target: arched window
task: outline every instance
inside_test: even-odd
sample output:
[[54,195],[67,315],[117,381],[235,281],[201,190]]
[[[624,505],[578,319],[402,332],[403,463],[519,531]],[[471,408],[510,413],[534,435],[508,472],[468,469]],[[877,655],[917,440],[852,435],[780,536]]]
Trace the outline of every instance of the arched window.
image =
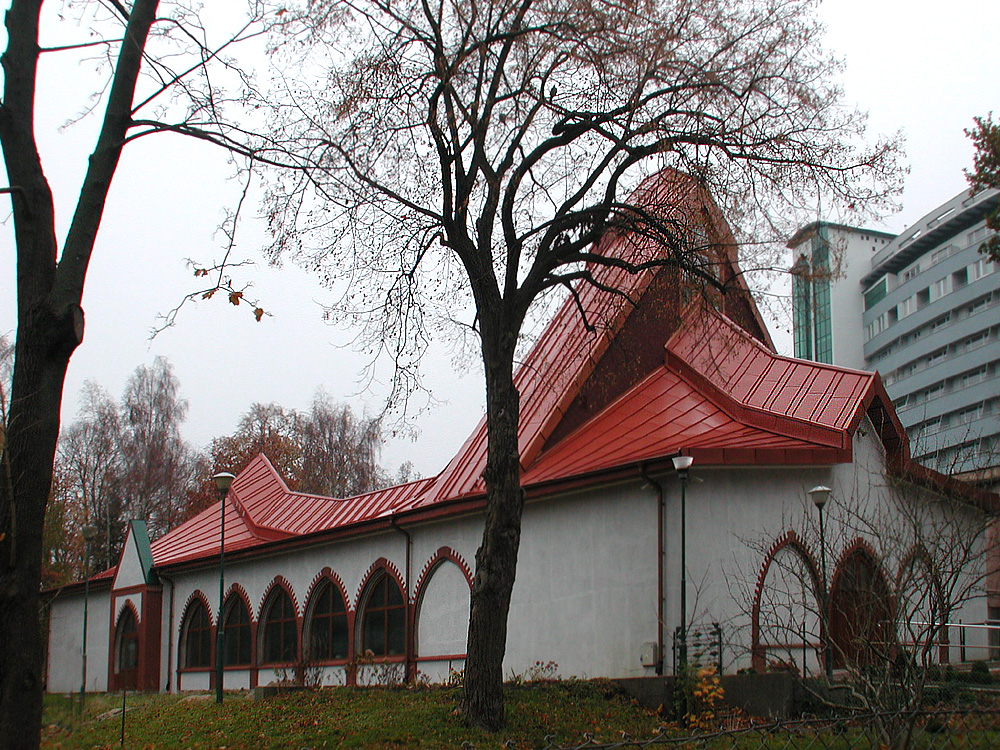
[[249,666],[251,662],[251,626],[248,608],[243,598],[236,594],[232,594],[227,601],[224,610],[224,666]]
[[206,668],[212,666],[212,630],[208,612],[204,603],[201,599],[194,599],[191,603],[185,616],[182,628],[181,645],[182,668]]
[[347,658],[349,638],[346,606],[340,591],[332,581],[326,579],[314,592],[310,606],[308,631],[309,643],[309,659],[314,660],[335,660]]
[[127,606],[120,616],[116,630],[116,646],[115,655],[117,682],[119,688],[133,689],[136,687],[139,649],[137,621],[133,609]]
[[365,600],[364,610],[362,618],[362,652],[370,652],[375,656],[403,655],[405,651],[405,607],[401,590],[394,580],[384,572],[370,585],[369,594]]
[[297,624],[294,606],[290,597],[284,589],[277,586],[265,607],[261,622],[262,632],[262,664],[293,663],[297,661],[298,652],[297,645]]

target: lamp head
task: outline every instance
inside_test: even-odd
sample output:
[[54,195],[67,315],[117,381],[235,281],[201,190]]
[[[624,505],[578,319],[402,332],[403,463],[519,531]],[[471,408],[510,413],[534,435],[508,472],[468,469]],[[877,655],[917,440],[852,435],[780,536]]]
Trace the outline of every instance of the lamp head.
[[86,542],[90,542],[96,538],[99,532],[97,527],[92,525],[84,525],[81,530],[82,536]]
[[228,492],[235,478],[233,474],[229,472],[219,472],[212,477],[214,483],[220,495],[224,497]]
[[691,456],[677,455],[671,459],[675,470],[681,479],[686,479],[689,469],[693,463],[693,459]]
[[829,499],[831,493],[831,489],[825,486],[820,485],[815,487],[808,491],[811,500],[818,509],[822,510]]

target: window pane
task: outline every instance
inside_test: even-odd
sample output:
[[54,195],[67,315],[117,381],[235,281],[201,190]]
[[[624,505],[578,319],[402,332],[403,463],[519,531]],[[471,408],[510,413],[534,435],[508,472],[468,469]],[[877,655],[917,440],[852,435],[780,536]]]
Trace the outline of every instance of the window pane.
[[237,665],[250,665],[251,659],[250,626],[249,613],[243,600],[238,597],[232,597],[226,611],[224,637],[224,664],[232,666]]
[[188,616],[184,639],[184,661],[183,666],[191,668],[211,666],[211,629],[207,611],[203,603],[195,601]]
[[388,631],[387,635],[388,651],[389,655],[400,655],[404,653],[405,649],[405,613],[403,608],[388,610]]
[[337,659],[346,659],[348,655],[348,629],[346,616],[335,617],[332,623],[330,639],[330,658]]
[[384,639],[385,631],[385,614],[383,609],[377,609],[366,613],[364,625],[364,640],[363,647],[365,651],[371,650],[374,655],[379,656],[385,655],[385,643]]
[[346,608],[339,590],[331,582],[326,582],[316,596],[309,625],[309,653],[311,659],[320,660],[342,659],[347,657],[347,633]]
[[264,663],[285,663],[295,661],[297,657],[297,629],[293,606],[289,597],[283,590],[276,594],[271,604],[267,609],[267,614],[263,624],[264,632],[264,642],[263,659]]

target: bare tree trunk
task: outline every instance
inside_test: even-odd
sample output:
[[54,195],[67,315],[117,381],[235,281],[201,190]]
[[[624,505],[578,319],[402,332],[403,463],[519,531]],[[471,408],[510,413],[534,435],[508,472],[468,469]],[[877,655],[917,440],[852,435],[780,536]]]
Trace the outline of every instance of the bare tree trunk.
[[83,313],[80,305],[86,273],[106,199],[131,120],[132,101],[148,34],[159,0],[141,0],[133,4],[107,99],[108,103],[100,136],[92,156],[60,261],[55,233],[54,201],[35,142],[34,116],[39,50],[38,37],[41,0],[14,0],[5,17],[9,43],[0,60],[4,73],[4,89],[0,112],[0,138],[12,201],[17,259],[17,290],[18,318],[10,411],[0,462],[0,735],[0,750],[31,749],[39,746],[42,704],[42,641],[39,623],[39,595],[44,517],[51,486],[64,380],[69,359],[83,337]]
[[486,519],[482,543],[476,554],[476,571],[471,593],[471,605],[463,701],[466,720],[471,724],[492,731],[500,729],[505,722],[502,684],[508,613],[516,571],[524,496],[520,484],[520,469],[517,437],[519,408],[519,396],[513,381],[513,359],[516,334],[499,330],[499,335],[491,336],[488,326],[483,326],[483,346],[487,391],[488,452],[484,476],[487,489]]
[[62,387],[70,353],[77,343],[75,328],[56,318],[42,303],[32,311],[30,324],[19,326],[17,360],[4,461],[3,485],[0,489],[0,509],[4,510],[3,538],[0,542],[0,697],[0,748],[38,748],[42,706],[42,662],[43,641],[39,621],[39,591],[44,513],[51,486],[52,466],[58,434]]

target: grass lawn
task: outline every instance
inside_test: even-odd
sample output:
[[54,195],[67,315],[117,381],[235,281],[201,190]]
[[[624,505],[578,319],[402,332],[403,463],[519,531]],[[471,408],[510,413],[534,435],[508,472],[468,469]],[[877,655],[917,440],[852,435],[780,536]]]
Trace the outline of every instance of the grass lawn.
[[[633,703],[607,681],[568,681],[510,687],[506,689],[508,728],[495,736],[465,728],[457,711],[458,688],[393,689],[331,688],[313,692],[295,693],[257,702],[244,693],[229,693],[220,708],[211,695],[130,694],[127,698],[124,747],[145,750],[176,748],[269,748],[294,750],[328,748],[460,748],[464,740],[479,748],[498,748],[508,739],[518,748],[541,748],[548,744],[545,736],[554,734],[556,745],[579,745],[588,731],[598,740],[619,740],[623,731],[635,737],[652,737],[663,721],[656,714]],[[42,748],[116,748],[120,747],[122,694],[88,695],[82,719],[77,712],[78,706],[65,696],[47,695],[42,737]]]

